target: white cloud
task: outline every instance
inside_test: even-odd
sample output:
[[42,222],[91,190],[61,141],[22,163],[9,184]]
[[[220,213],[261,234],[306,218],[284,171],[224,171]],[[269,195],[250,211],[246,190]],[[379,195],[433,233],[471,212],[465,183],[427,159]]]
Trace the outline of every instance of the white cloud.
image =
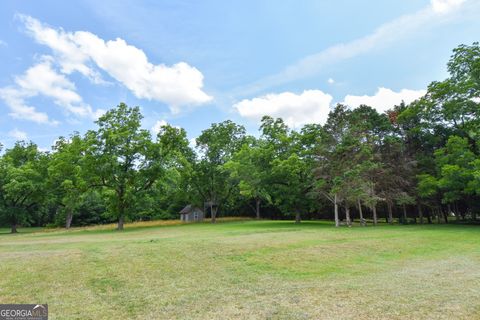
[[74,41],[74,35],[66,32],[61,29],[57,30],[48,27],[32,17],[24,15],[18,15],[18,17],[24,24],[29,35],[30,35],[40,44],[48,46],[55,52],[57,60],[61,68],[62,73],[69,74],[76,71],[87,77],[95,83],[102,83],[103,81],[99,73],[88,65],[89,56],[81,51],[77,44]]
[[99,111],[93,111],[91,107],[83,102],[82,98],[76,91],[75,85],[62,74],[60,74],[52,68],[52,57],[43,57],[42,61],[31,67],[22,75],[15,77],[15,86],[0,88],[0,98],[2,98],[11,111],[10,115],[15,118],[33,121],[39,123],[46,123],[55,124],[57,121],[50,121],[47,115],[44,113],[36,111],[35,107],[28,106],[26,101],[30,98],[41,96],[52,99],[56,105],[60,106],[67,114],[71,114],[78,117],[84,117],[97,118]]
[[150,62],[144,52],[134,46],[127,44],[125,40],[118,38],[114,40],[105,41],[92,33],[83,31],[67,32],[62,29],[54,29],[31,17],[22,15],[20,17],[29,33],[36,41],[51,48],[59,60],[63,72],[68,74],[77,71],[95,81],[101,81],[99,73],[94,66],[99,68],[124,85],[138,98],[160,101],[168,104],[172,112],[177,113],[183,106],[203,104],[213,99],[203,91],[203,74],[197,69],[184,62],[180,62],[170,66],[162,64],[155,65]]
[[336,44],[320,52],[309,55],[286,67],[278,73],[267,76],[247,86],[234,90],[233,94],[253,94],[269,88],[288,83],[315,75],[322,71],[324,68],[336,63],[347,60],[380,48],[395,44],[404,38],[414,36],[418,30],[434,26],[448,21],[447,16],[455,10],[453,9],[458,9],[468,0],[431,0],[431,4],[416,12],[401,16],[380,26],[371,33],[367,35],[349,42]]
[[17,128],[14,129],[8,132],[8,136],[9,136],[15,139],[16,140],[27,140],[28,136],[26,132],[18,130]]
[[[310,123],[318,123],[323,125],[326,121],[329,113],[334,105],[332,96],[319,90],[307,90],[300,94],[296,94],[291,92],[286,92],[275,94],[270,94],[256,98],[243,100],[233,105],[233,108],[243,117],[255,121],[260,121],[265,114],[274,117],[280,117],[290,126],[295,128]],[[380,87],[376,93],[371,96],[365,95],[361,96],[347,95],[342,103],[352,108],[355,108],[363,104],[373,107],[380,113],[382,113],[403,101],[408,104],[426,94],[426,90],[415,90],[403,89],[397,92],[387,88]]]
[[307,90],[300,94],[296,94],[291,92],[285,92],[277,94],[268,94],[264,96],[252,99],[246,99],[239,102],[233,106],[242,117],[258,121],[265,115],[276,117],[281,117],[289,126],[296,127],[309,123],[319,123],[324,124],[330,111],[330,105],[332,101],[332,96],[319,90]]
[[426,90],[413,90],[403,89],[398,92],[396,92],[388,88],[380,87],[376,93],[372,96],[364,95],[360,96],[348,95],[344,98],[343,104],[345,104],[353,108],[355,108],[363,104],[375,108],[378,112],[382,113],[386,111],[396,105],[398,105],[403,101],[407,104],[417,99],[426,94]]
[[2,46],[7,47],[8,45],[6,42],[0,39],[0,46]]
[[8,87],[4,88],[0,88],[0,98],[4,100],[5,104],[9,107],[10,111],[9,115],[14,118],[46,124],[56,124],[56,121],[50,121],[48,115],[45,113],[36,111],[35,107],[27,105],[25,101],[25,95],[22,91],[12,87]]
[[442,14],[444,14],[456,9],[463,4],[466,0],[431,0],[430,3],[432,8],[434,12]]
[[332,78],[330,78],[326,81],[330,84],[334,84],[335,82],[336,81]]

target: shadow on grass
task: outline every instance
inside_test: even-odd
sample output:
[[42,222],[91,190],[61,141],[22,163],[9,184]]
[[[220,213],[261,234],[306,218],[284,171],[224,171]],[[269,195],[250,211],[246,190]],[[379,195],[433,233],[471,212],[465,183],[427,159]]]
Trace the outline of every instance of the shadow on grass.
[[9,228],[0,228],[0,236],[6,236],[10,235],[13,236],[23,234],[27,234],[38,233],[42,232],[47,229],[41,227],[27,227],[23,228],[19,228],[17,229],[18,233],[11,233],[11,229]]

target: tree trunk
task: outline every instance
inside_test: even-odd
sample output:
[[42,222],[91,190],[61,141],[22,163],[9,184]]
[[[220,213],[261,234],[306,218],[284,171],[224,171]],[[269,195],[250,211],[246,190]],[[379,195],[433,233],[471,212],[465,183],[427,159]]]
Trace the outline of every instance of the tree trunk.
[[377,211],[376,205],[374,205],[372,206],[373,214],[373,222],[375,226],[376,226],[378,222]]
[[423,224],[424,223],[424,219],[423,212],[421,206],[421,204],[419,203],[417,203],[418,210],[418,214],[420,222],[420,224]]
[[444,217],[444,220],[445,224],[448,224],[448,220],[449,212],[448,211],[443,213]]
[[407,224],[407,215],[406,206],[407,205],[403,204],[403,223],[406,224]]
[[295,222],[296,224],[301,223],[301,215],[299,211],[297,210],[295,217]]
[[15,223],[14,222],[11,226],[11,233],[14,234],[14,233],[18,233],[17,228],[17,224]]
[[[452,213],[456,216],[452,209],[452,207],[450,203],[448,204],[447,205],[447,210],[446,214],[444,214],[445,223],[449,224],[448,223],[448,218]],[[458,222],[458,217],[457,220]]]
[[432,224],[432,219],[430,211],[427,215],[428,224]]
[[440,217],[440,213],[441,209],[436,209],[435,212],[436,216],[437,224],[440,224],[441,222]]
[[387,200],[388,216],[387,222],[390,224],[393,224],[393,218],[392,203],[388,201]]
[[117,230],[122,231],[124,228],[124,214],[122,213],[119,217],[118,221]]
[[460,210],[458,206],[458,202],[455,202],[454,205],[455,209],[455,213],[457,216],[459,220],[465,220],[465,214],[462,212]]
[[346,222],[349,227],[351,227],[350,211],[350,208],[348,207],[345,208],[346,214]]
[[256,219],[260,219],[260,201],[261,201],[260,199],[256,199]]
[[125,188],[121,186],[119,190],[117,190],[118,200],[117,208],[118,212],[118,221],[117,230],[121,232],[124,228],[125,210],[125,206],[124,197],[125,191],[124,193]]
[[66,229],[69,229],[71,226],[72,221],[73,217],[73,214],[70,210],[67,214],[66,221],[66,226],[65,224]]
[[358,206],[359,212],[360,222],[361,226],[365,226],[365,221],[363,217],[363,214],[362,207],[360,199],[358,199],[357,202],[358,202]]
[[216,219],[217,211],[218,207],[216,206],[211,205],[211,223],[216,223]]
[[335,193],[334,198],[334,213],[335,223],[335,227],[339,227],[339,216],[338,209],[337,196]]

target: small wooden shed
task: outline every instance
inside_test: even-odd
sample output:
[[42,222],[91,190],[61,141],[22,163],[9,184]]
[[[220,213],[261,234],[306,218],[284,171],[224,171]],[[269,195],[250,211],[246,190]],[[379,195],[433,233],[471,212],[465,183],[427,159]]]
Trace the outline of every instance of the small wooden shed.
[[180,211],[180,217],[181,221],[188,222],[194,222],[203,221],[204,217],[204,212],[199,208],[192,205],[188,205]]

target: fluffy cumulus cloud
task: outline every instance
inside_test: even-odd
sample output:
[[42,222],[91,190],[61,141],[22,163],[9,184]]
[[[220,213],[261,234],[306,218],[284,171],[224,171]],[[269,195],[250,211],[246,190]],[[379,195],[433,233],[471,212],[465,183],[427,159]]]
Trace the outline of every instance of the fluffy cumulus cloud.
[[16,140],[27,140],[28,136],[26,132],[19,130],[16,128],[8,132],[8,136]]
[[22,15],[18,15],[18,18],[24,23],[27,33],[35,39],[38,43],[50,47],[56,55],[56,59],[60,65],[62,73],[69,74],[76,71],[86,76],[95,83],[99,83],[103,82],[98,72],[90,66],[88,64],[88,55],[80,50],[73,40],[73,35],[69,33],[65,32],[61,29],[57,30],[46,26],[39,21],[29,16]]
[[49,119],[48,115],[42,112],[37,111],[36,108],[27,104],[28,99],[39,96],[50,98],[58,106],[68,115],[72,115],[80,117],[87,117],[96,118],[98,115],[98,111],[94,111],[90,106],[83,102],[82,98],[76,91],[75,85],[62,74],[58,72],[52,67],[52,57],[43,57],[41,61],[28,69],[21,75],[14,78],[15,85],[7,87],[0,88],[0,97],[10,109],[10,115],[14,118],[32,121],[39,123],[43,123],[56,124],[56,121]]
[[451,11],[456,9],[462,5],[466,0],[431,0],[430,3],[432,8],[434,12],[442,14],[448,13]]
[[53,124],[57,122],[51,121],[46,113],[42,112],[38,112],[35,107],[28,105],[25,101],[26,96],[22,91],[16,88],[12,87],[7,87],[5,88],[0,88],[0,97],[5,103],[9,107],[10,111],[9,115],[14,118],[21,119],[38,123],[48,123]]
[[357,107],[362,104],[370,106],[374,108],[379,112],[382,113],[396,105],[400,104],[403,100],[407,104],[417,99],[426,94],[426,90],[413,90],[403,89],[398,92],[392,90],[387,88],[381,87],[377,91],[374,95],[370,96],[366,95],[359,96],[351,95],[347,95],[344,99],[343,103],[353,108]]
[[252,120],[259,121],[265,114],[274,117],[281,117],[289,126],[296,127],[309,123],[325,123],[329,113],[332,100],[332,96],[319,90],[307,90],[300,94],[296,94],[291,92],[285,92],[277,94],[270,94],[256,98],[243,100],[235,104],[234,107],[241,116]]
[[62,72],[68,74],[76,71],[86,76],[96,83],[103,82],[99,70],[103,71],[126,87],[138,98],[160,101],[168,104],[172,112],[179,112],[183,106],[203,104],[213,99],[203,91],[203,74],[197,69],[184,62],[180,62],[170,66],[162,64],[152,64],[142,50],[130,45],[121,38],[106,41],[87,31],[67,32],[62,29],[54,29],[29,16],[20,16],[28,32],[38,43],[48,46],[53,52],[60,64]]
[[[324,124],[328,117],[329,112],[334,106],[333,100],[332,96],[319,90],[307,90],[300,94],[296,94],[291,92],[286,92],[275,94],[271,94],[251,99],[246,99],[234,104],[233,108],[243,117],[251,120],[258,121],[265,115],[283,118],[288,125],[294,127],[299,127],[308,123],[317,123]],[[361,96],[347,95],[342,103],[354,108],[364,104],[375,108],[378,112],[382,113],[403,101],[407,104],[419,98],[425,94],[427,90],[413,90],[403,89],[398,92],[382,87],[372,96],[365,95]]]

